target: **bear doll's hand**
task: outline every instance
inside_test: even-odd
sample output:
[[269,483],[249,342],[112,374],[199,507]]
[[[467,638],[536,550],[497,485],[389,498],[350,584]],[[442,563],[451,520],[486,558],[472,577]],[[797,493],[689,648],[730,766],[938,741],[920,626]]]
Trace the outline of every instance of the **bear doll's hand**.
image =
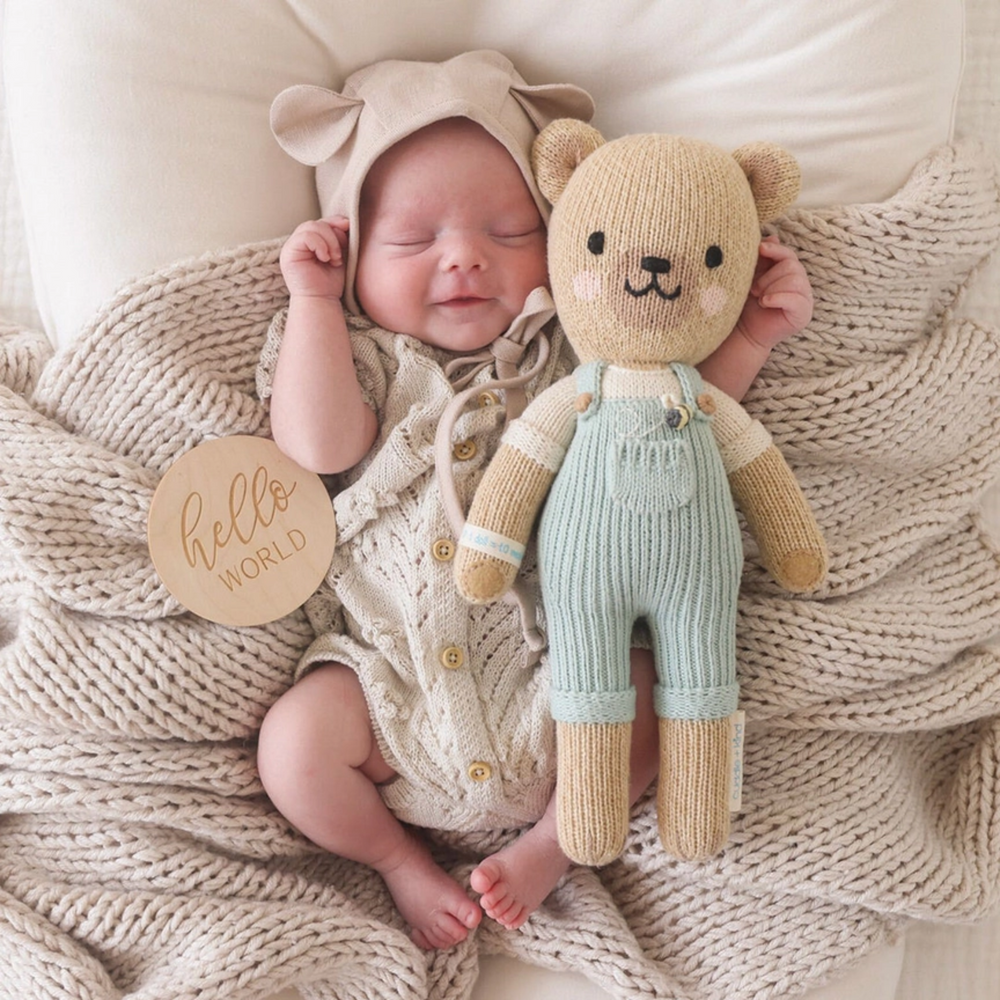
[[459,591],[468,602],[478,604],[489,603],[502,597],[511,587],[518,571],[517,567],[510,562],[460,544],[455,557],[455,580]]
[[459,539],[454,568],[456,584],[461,594],[472,603],[488,603],[502,597],[511,587],[519,569],[535,518],[554,477],[554,471],[541,465],[507,443],[502,443],[477,489],[466,523]]
[[778,584],[792,593],[809,593],[815,591],[825,581],[827,569],[827,556],[825,548],[821,544],[807,548],[801,548],[778,555],[762,553],[765,558],[765,564]]

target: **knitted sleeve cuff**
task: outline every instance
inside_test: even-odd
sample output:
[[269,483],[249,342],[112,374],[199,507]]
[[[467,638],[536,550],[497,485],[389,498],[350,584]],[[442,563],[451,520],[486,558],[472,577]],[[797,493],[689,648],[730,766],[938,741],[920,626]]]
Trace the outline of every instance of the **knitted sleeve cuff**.
[[572,403],[575,393],[575,378],[571,375],[563,378],[534,399],[522,416],[510,424],[503,436],[503,442],[520,452],[540,466],[552,472],[558,471],[575,431],[576,421]]
[[716,410],[712,423],[712,429],[719,447],[725,471],[729,475],[751,462],[771,446],[772,440],[770,433],[760,422],[750,417],[740,404],[724,393],[712,387],[711,392],[716,404]]
[[524,420],[517,420],[512,423],[503,435],[502,442],[510,446],[526,456],[539,466],[552,472],[557,472],[561,465],[565,454],[565,448],[553,440],[536,427]]

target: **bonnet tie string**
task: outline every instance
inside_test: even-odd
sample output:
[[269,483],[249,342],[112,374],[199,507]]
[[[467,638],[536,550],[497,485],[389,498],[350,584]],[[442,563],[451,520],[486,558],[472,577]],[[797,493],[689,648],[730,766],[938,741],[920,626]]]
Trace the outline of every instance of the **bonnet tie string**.
[[[455,424],[463,408],[472,396],[489,389],[503,390],[506,404],[506,425],[522,413],[526,404],[524,386],[541,372],[549,358],[550,344],[542,329],[555,314],[555,306],[546,288],[539,287],[530,293],[521,314],[513,320],[508,330],[485,350],[476,355],[454,359],[444,369],[447,376],[468,364],[474,368],[452,384],[460,390],[447,405],[440,418],[435,436],[434,455],[443,507],[456,538],[461,536],[466,518],[454,479],[451,461],[451,442]],[[536,663],[547,641],[537,625],[534,602],[521,581],[516,580],[504,599],[518,606],[525,640],[529,651],[527,665]],[[528,371],[519,374],[517,364],[533,340],[538,342],[538,358]],[[477,374],[494,363],[498,377],[490,382],[471,385]]]

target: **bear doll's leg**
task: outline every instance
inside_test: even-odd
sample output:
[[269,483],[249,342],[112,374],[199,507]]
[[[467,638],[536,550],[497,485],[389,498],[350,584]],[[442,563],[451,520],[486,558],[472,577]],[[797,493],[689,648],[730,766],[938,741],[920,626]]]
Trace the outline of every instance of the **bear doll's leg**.
[[685,860],[700,860],[718,853],[726,844],[730,831],[730,807],[731,745],[730,722],[728,718],[692,720],[660,717],[660,772],[657,793],[658,826],[663,847],[672,856]]
[[653,693],[660,734],[660,769],[657,795],[658,821],[661,841],[667,853],[684,860],[700,860],[720,852],[727,841],[730,829],[730,787],[732,772],[731,716],[737,708],[738,696],[735,655],[735,617],[732,611],[704,595],[686,605],[700,611],[651,619],[659,683]]
[[614,860],[623,850],[629,826],[629,765],[632,722],[593,723],[589,722],[557,722],[557,825],[560,846],[567,857],[580,864],[599,866]]
[[560,847],[571,860],[586,865],[604,865],[619,855],[624,847],[630,819],[629,789],[631,731],[636,709],[636,692],[631,679],[630,662],[631,618],[590,600],[583,606],[571,597],[559,603],[546,599],[550,662],[552,673],[552,712],[557,725],[557,824]]

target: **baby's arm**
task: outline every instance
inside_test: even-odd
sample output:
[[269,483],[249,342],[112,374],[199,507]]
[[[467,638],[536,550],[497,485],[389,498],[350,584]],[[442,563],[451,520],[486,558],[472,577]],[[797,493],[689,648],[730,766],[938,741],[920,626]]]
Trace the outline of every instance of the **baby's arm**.
[[305,468],[322,473],[339,472],[356,464],[368,452],[378,432],[376,414],[363,398],[356,374],[341,298],[344,288],[344,253],[347,240],[347,220],[339,219],[302,223],[283,245],[280,257],[281,270],[290,294],[288,314],[272,385],[271,420],[273,438],[282,451]]
[[703,377],[736,400],[742,399],[776,344],[803,329],[812,318],[813,298],[808,276],[793,250],[784,246],[774,237],[766,237],[760,245],[757,268],[747,301],[734,329],[720,347],[698,367]]

